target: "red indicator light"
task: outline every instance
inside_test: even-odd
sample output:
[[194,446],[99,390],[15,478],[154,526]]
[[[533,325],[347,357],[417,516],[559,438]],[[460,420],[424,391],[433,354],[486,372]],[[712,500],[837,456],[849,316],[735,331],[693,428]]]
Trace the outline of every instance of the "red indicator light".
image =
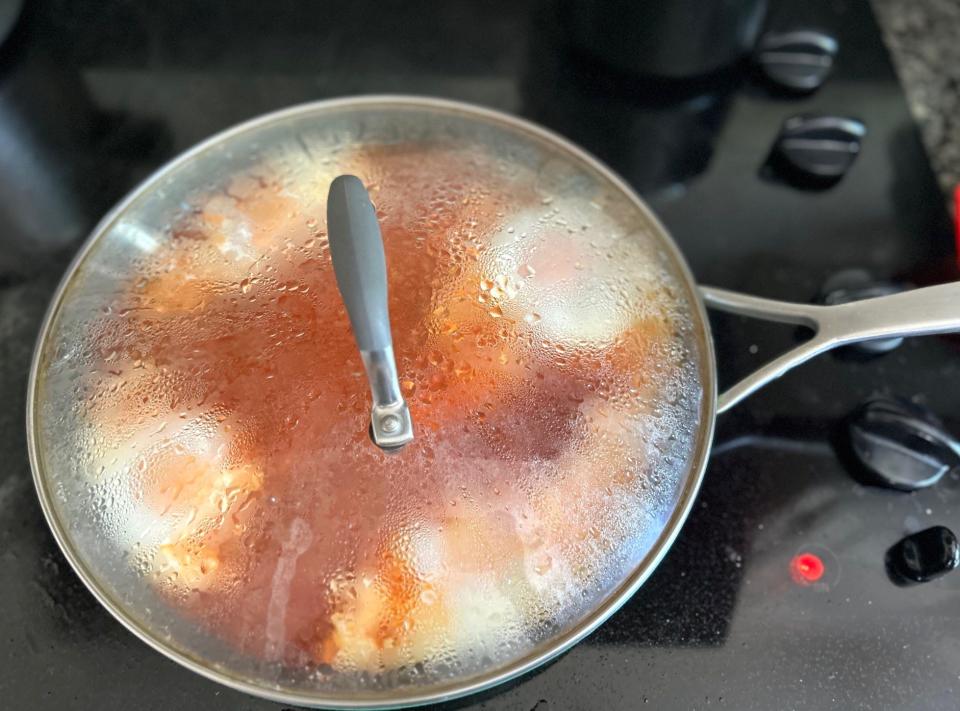
[[808,585],[814,583],[821,579],[825,571],[825,567],[821,558],[813,553],[804,552],[797,555],[791,560],[790,567],[791,576],[797,584]]

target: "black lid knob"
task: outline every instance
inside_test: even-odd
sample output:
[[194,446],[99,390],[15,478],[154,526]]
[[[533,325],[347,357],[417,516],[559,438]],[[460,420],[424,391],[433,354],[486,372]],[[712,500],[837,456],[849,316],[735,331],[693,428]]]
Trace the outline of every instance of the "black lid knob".
[[768,163],[780,176],[801,187],[821,188],[828,187],[841,179],[851,167],[860,151],[862,139],[866,134],[866,126],[854,118],[825,115],[799,115],[786,119],[774,144]]
[[923,583],[941,576],[957,568],[960,563],[960,544],[955,534],[949,529],[943,526],[935,526],[905,537],[889,549],[886,556],[887,571],[893,581],[898,584]]
[[848,434],[852,452],[873,483],[900,490],[909,491],[932,486],[947,472],[960,465],[960,444],[947,432],[938,418],[925,408],[903,399],[882,397],[870,400],[855,411],[848,422]]
[[761,37],[754,55],[754,61],[765,80],[775,88],[794,93],[808,93],[814,91],[822,85],[831,72],[838,49],[837,41],[829,35],[819,31],[804,30],[785,32],[768,32]]

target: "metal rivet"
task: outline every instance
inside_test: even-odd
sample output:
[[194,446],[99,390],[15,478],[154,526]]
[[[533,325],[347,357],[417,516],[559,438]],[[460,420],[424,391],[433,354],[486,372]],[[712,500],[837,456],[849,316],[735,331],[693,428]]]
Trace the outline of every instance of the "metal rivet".
[[381,419],[380,423],[382,431],[389,434],[397,432],[400,428],[401,423],[399,418],[395,415],[387,415]]

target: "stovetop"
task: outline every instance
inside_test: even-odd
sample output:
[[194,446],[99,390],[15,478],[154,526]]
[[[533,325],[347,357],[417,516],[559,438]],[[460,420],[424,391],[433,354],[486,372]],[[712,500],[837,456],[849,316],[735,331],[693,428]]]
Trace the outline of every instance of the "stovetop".
[[[101,609],[73,574],[47,530],[32,488],[23,421],[27,369],[43,311],[70,255],[97,218],[141,178],[177,152],[237,121],[293,103],[356,93],[425,93],[479,103],[535,119],[591,149],[639,188],[679,242],[700,282],[786,300],[810,301],[830,274],[846,267],[866,268],[877,278],[920,284],[957,278],[948,216],[867,2],[840,0],[771,3],[768,25],[781,29],[814,25],[834,34],[841,45],[834,73],[820,92],[797,99],[772,93],[739,74],[678,93],[603,72],[559,45],[540,2],[243,2],[135,4],[112,0],[85,6],[63,1],[30,5],[0,55],[0,389],[0,448],[6,465],[0,471],[0,697],[10,709],[268,709],[281,707],[228,690],[184,670],[139,642]],[[960,428],[960,349],[955,339],[908,339],[898,350],[870,360],[824,355],[782,378],[719,419],[713,457],[694,511],[668,556],[638,594],[591,637],[541,670],[482,695],[451,703],[443,708],[547,709],[739,708],[955,709],[960,691],[960,572],[911,588],[889,580],[883,555],[901,537],[937,523],[960,530],[960,475],[955,471],[932,488],[908,494],[858,483],[835,451],[844,416],[876,393],[898,394],[925,404],[955,432]],[[761,167],[785,117],[814,112],[854,116],[868,126],[861,153],[842,182],[827,190],[807,191],[763,176]],[[795,331],[728,316],[713,320],[722,385],[795,343]],[[809,552],[824,562],[823,576],[811,586],[795,583],[790,561]]]

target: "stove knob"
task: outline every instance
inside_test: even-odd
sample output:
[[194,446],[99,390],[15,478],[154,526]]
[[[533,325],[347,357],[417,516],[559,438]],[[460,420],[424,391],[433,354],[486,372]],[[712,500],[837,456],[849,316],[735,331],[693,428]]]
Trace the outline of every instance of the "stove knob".
[[821,188],[828,187],[839,181],[852,166],[861,148],[861,142],[867,131],[863,123],[853,118],[825,115],[797,115],[785,121],[772,149],[768,165],[782,177],[800,187]]
[[906,537],[890,548],[886,556],[887,572],[897,584],[924,583],[941,576],[957,568],[960,563],[960,542],[951,530],[943,526],[934,526]]
[[792,31],[783,33],[770,31],[761,37],[754,56],[754,62],[766,81],[778,89],[793,93],[806,93],[813,92],[821,86],[830,74],[838,48],[837,41],[832,37],[819,31]]
[[904,399],[883,397],[870,400],[857,409],[848,421],[848,431],[850,447],[855,458],[864,469],[871,483],[904,491],[909,491],[932,486],[947,472],[960,465],[960,445],[944,428],[939,419],[926,409]]
[[[834,274],[826,280],[817,299],[818,304],[834,305],[894,294],[904,291],[905,287],[893,283],[874,280],[867,271],[860,269],[847,269]],[[873,355],[878,355],[892,351],[903,343],[904,338],[892,338],[864,342],[848,346],[843,349]]]

